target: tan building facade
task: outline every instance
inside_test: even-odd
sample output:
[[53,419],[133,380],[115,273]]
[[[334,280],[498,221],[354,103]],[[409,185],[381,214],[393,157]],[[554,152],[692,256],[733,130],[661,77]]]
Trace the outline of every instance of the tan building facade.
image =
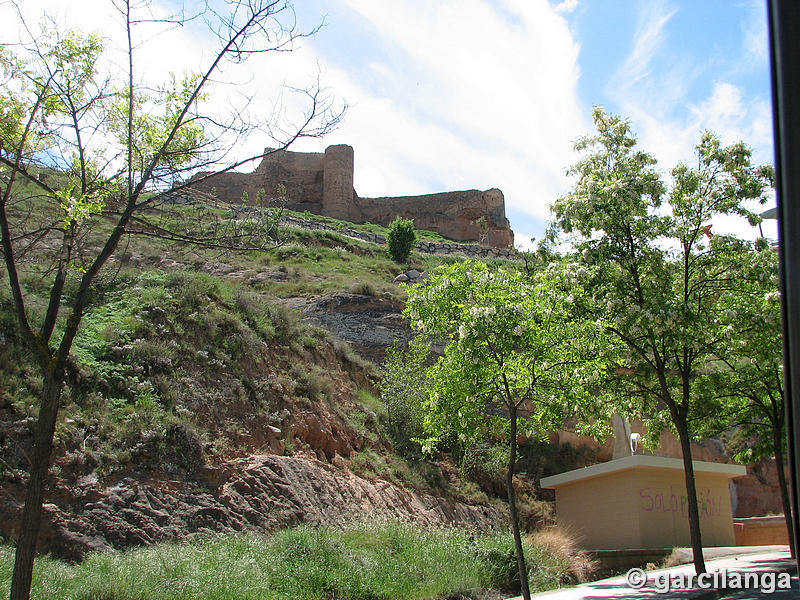
[[[585,549],[613,549],[666,548],[689,546],[688,510],[682,460],[648,455],[634,455],[541,479],[541,487],[555,489],[558,524],[565,526],[579,537]],[[703,546],[731,546],[735,545],[729,479],[746,474],[745,466],[694,461]]]

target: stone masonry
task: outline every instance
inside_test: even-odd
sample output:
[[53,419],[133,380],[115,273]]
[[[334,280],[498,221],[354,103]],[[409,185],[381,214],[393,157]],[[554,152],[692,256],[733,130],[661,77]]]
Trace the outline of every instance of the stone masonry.
[[209,177],[203,173],[196,175],[192,189],[206,193],[214,193],[216,197],[226,202],[241,204],[244,197],[248,204],[255,204],[260,192],[267,201],[277,198],[279,186],[285,186],[288,209],[313,213],[353,222],[370,222],[386,226],[398,216],[413,219],[417,228],[433,231],[453,240],[476,242],[496,248],[513,247],[513,234],[505,214],[504,198],[500,189],[455,191],[416,196],[369,198],[360,198],[353,187],[354,175],[354,150],[349,145],[334,145],[327,148],[324,153],[306,153],[267,149],[261,162],[252,173],[229,172]]

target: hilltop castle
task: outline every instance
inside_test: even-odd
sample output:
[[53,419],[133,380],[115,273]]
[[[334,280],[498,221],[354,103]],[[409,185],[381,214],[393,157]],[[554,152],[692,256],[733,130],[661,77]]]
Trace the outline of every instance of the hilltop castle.
[[[249,199],[256,199],[259,190],[264,190],[268,197],[273,196],[280,185],[285,186],[287,199],[286,209],[304,211],[353,222],[369,222],[386,226],[398,216],[413,219],[416,227],[437,232],[448,238],[459,241],[476,241],[498,248],[513,246],[513,234],[505,214],[504,198],[500,189],[457,191],[415,196],[368,198],[359,197],[354,189],[354,150],[349,145],[335,145],[327,147],[324,153],[306,153],[266,149],[264,158],[253,173],[226,172],[198,182],[193,188],[206,192],[215,191],[218,198],[230,202],[241,202],[245,191]],[[204,176],[203,172],[194,179]]]

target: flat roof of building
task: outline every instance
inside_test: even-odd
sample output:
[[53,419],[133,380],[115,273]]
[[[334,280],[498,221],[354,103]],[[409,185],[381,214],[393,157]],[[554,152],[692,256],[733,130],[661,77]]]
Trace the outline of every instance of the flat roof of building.
[[[658,469],[683,470],[683,459],[638,454],[621,458],[547,477],[541,479],[540,484],[542,488],[554,488],[571,483],[606,475],[620,471],[639,468],[654,468]],[[724,475],[730,478],[746,475],[746,467],[742,465],[709,462],[705,461],[693,461],[695,473],[711,473],[719,475]]]

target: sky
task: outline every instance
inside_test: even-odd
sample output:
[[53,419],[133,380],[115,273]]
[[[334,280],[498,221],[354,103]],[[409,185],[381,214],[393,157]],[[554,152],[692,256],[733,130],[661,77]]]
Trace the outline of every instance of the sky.
[[[296,0],[297,25],[302,31],[324,24],[314,36],[299,40],[292,52],[257,56],[234,70],[229,66],[219,79],[236,85],[216,87],[210,100],[218,109],[251,98],[250,116],[266,121],[275,113],[276,98],[288,122],[302,114],[301,97],[281,86],[303,87],[319,78],[335,105],[348,105],[341,125],[324,139],[301,139],[293,149],[320,152],[328,145],[344,143],[355,147],[355,189],[361,197],[421,194],[464,189],[501,188],[517,245],[526,247],[544,234],[551,202],[571,189],[567,168],[576,161],[575,139],[592,132],[591,111],[595,104],[629,119],[643,149],[655,155],[664,174],[679,161],[689,162],[702,131],[709,128],[727,143],[742,140],[752,147],[756,162],[772,162],[772,131],[765,5],[759,0]],[[197,69],[210,58],[214,44],[197,23],[156,35],[153,27],[140,35],[148,42],[136,52],[141,79],[150,83],[165,77],[169,70]],[[120,45],[119,19],[107,0],[25,0],[22,6],[28,20],[34,24],[43,10],[53,15],[60,24],[98,31]],[[9,0],[0,0],[0,43],[11,43],[19,34]],[[235,152],[245,156],[273,143],[259,131],[235,145]],[[196,3],[191,0],[153,0],[147,12],[158,17],[182,5],[190,12]],[[716,230],[741,228],[741,223],[721,223]]]

